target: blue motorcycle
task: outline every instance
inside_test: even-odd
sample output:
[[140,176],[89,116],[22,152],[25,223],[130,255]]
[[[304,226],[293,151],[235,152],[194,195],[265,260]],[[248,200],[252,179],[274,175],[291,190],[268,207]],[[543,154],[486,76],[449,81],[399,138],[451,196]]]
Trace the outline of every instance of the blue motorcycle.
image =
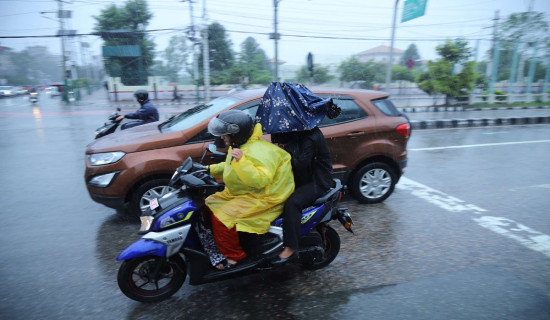
[[[210,195],[223,189],[224,185],[219,183],[208,172],[204,165],[194,162],[189,156],[175,172],[170,183],[175,190],[159,199],[152,199],[149,211],[141,217],[142,225],[140,231],[144,236],[124,250],[116,259],[122,262],[118,274],[118,283],[120,290],[128,297],[139,302],[157,302],[168,298],[180,289],[189,274],[189,285],[198,285],[272,269],[270,262],[282,249],[282,218],[276,219],[266,234],[260,235],[245,233],[240,234],[241,243],[248,256],[245,262],[226,270],[219,270],[213,267],[210,258],[200,240],[200,232],[210,225],[204,199]],[[351,233],[352,220],[346,208],[335,207],[341,199],[342,185],[339,180],[335,179],[336,185],[311,206],[303,210],[301,224],[301,235],[297,262],[305,269],[314,270],[326,267],[336,258],[340,248],[340,236],[328,223],[333,220],[337,220]],[[220,153],[213,144],[208,146],[208,151],[219,157]]]

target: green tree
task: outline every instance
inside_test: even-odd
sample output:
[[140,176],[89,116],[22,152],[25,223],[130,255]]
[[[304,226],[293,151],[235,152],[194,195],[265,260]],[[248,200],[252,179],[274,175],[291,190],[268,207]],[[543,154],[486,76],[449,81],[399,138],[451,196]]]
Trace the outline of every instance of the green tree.
[[399,65],[393,65],[392,68],[392,79],[395,80],[400,80],[413,82],[415,79],[415,72],[411,69],[405,66]]
[[[550,55],[550,26],[546,18],[545,13],[539,12],[523,12],[510,14],[499,26],[499,33],[500,44],[499,61],[497,81],[509,80],[510,76],[516,41],[521,41],[518,50],[518,70],[516,70],[516,76],[522,78],[528,75],[529,66],[528,62],[531,58],[534,43],[538,40],[538,55],[543,57]],[[542,77],[537,65],[537,70],[535,74],[535,81],[539,79],[544,79],[544,74]],[[487,59],[491,60],[493,56],[493,47],[487,51]]]
[[253,37],[249,37],[241,43],[241,50],[238,55],[238,60],[230,72],[228,82],[233,83],[240,83],[244,88],[249,84],[262,84],[266,85],[270,83],[271,77],[269,67],[269,61],[265,52],[256,41]]
[[175,82],[179,82],[179,73],[183,70],[191,74],[190,66],[188,60],[190,52],[189,46],[187,44],[187,40],[186,36],[181,35],[179,36],[172,36],[170,39],[169,44],[163,53],[163,57],[165,61],[165,75],[170,81]]
[[[330,76],[328,67],[324,67],[318,64],[314,64],[313,73],[313,84],[317,85],[325,83],[333,79],[335,77],[331,75]],[[297,82],[304,83],[309,83],[311,80],[311,73],[308,69],[306,65],[303,65],[296,74],[296,78]]]
[[[436,51],[442,57],[434,62],[428,62],[428,71],[418,76],[417,81],[420,89],[431,95],[439,93],[446,95],[447,105],[449,102],[450,98],[465,94],[472,89],[472,83],[476,81],[477,75],[474,70],[475,62],[467,61],[471,55],[471,49],[467,47],[467,42],[460,40],[453,41],[447,40],[445,44],[437,46]],[[458,74],[454,71],[458,68],[462,70]]]
[[120,6],[113,4],[102,10],[100,16],[93,16],[96,20],[95,31],[100,34],[106,46],[138,45],[140,54],[138,57],[132,56],[122,56],[104,57],[105,65],[107,73],[111,76],[120,76],[125,84],[143,84],[149,72],[149,68],[153,65],[154,55],[154,44],[143,31],[144,31],[153,15],[149,10],[146,0],[129,0]]
[[[410,44],[408,48],[405,51],[403,55],[399,64],[399,65],[404,66],[406,66],[406,61],[410,59],[411,59],[415,62],[415,66],[419,66],[420,61],[419,61],[421,58],[418,52],[417,48],[415,44]],[[393,75],[393,70],[392,73]]]
[[361,62],[357,57],[353,56],[341,62],[338,68],[340,75],[340,80],[346,82],[357,82],[361,88],[372,88],[375,82],[383,82],[385,75],[385,65],[383,64],[372,62]]
[[[235,62],[234,52],[230,49],[232,44],[227,35],[225,29],[221,24],[214,22],[208,26],[207,30],[208,34],[208,40],[210,64],[210,81],[213,85],[226,83],[229,78],[229,71],[233,66]],[[202,72],[204,77],[203,55],[202,44],[201,47],[199,62],[199,69]]]

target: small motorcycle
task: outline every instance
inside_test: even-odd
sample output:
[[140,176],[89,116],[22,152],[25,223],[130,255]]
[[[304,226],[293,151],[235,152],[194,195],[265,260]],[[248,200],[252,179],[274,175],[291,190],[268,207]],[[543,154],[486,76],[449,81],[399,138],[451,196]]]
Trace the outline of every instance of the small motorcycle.
[[29,95],[29,101],[32,103],[37,103],[38,101],[38,92],[31,92]]
[[[123,251],[116,259],[122,262],[118,272],[118,283],[120,290],[128,297],[139,302],[157,302],[169,297],[179,290],[189,274],[189,285],[198,285],[227,279],[272,269],[270,262],[282,249],[282,218],[275,219],[267,234],[260,235],[240,233],[241,244],[247,255],[246,262],[242,261],[231,269],[219,270],[213,267],[208,255],[200,240],[199,232],[209,225],[204,198],[224,188],[223,184],[218,183],[201,163],[207,151],[219,156],[214,144],[207,147],[199,164],[193,161],[189,156],[175,172],[170,183],[176,190],[158,199],[152,199],[149,210],[141,218],[142,224],[140,232],[145,234],[141,238]],[[305,269],[314,270],[326,267],[336,258],[340,248],[340,236],[328,223],[333,220],[337,220],[351,233],[352,220],[346,208],[336,207],[341,197],[342,184],[335,178],[336,186],[323,196],[316,200],[313,205],[303,210],[301,221],[301,235],[298,253],[298,262]]]
[[111,113],[108,118],[109,122],[105,122],[103,126],[100,127],[95,130],[95,139],[105,136],[112,133],[117,129],[120,124],[121,121],[117,121],[116,119],[120,116],[119,112],[122,109],[118,108],[117,107],[117,112]]

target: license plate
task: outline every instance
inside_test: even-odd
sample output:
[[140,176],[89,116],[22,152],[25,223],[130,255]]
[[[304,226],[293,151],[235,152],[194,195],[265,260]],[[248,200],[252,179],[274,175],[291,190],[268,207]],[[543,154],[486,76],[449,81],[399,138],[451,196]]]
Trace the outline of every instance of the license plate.
[[151,210],[154,210],[159,207],[158,199],[157,198],[153,198],[150,202],[150,206],[149,204]]

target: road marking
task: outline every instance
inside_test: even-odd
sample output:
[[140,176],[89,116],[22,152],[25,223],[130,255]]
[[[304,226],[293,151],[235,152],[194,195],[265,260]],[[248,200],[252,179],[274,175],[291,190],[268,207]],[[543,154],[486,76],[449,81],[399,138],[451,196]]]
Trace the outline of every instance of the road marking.
[[509,191],[516,192],[514,191],[529,189],[533,188],[537,188],[550,189],[550,184],[539,184],[541,185],[536,185],[526,186],[514,188],[509,189]]
[[[526,247],[550,257],[550,236],[530,228],[512,220],[502,217],[483,216],[472,218],[476,223],[482,227],[516,241]],[[488,211],[473,204],[469,204],[462,200],[414,181],[405,177],[401,177],[399,183],[395,186],[399,189],[407,191],[416,196],[427,201],[432,204],[447,211],[452,212],[469,213],[477,215]]]
[[544,143],[549,143],[550,141],[550,140],[536,140],[532,141],[528,141],[508,142],[499,143],[481,144],[466,145],[454,146],[436,147],[426,148],[410,148],[407,150],[412,151],[430,151],[434,150],[455,149],[469,148],[480,147],[494,146],[511,145],[523,144]]
[[550,236],[544,234],[509,219],[500,217],[486,216],[474,219],[479,225],[492,231],[514,240],[531,249],[542,253],[550,257]]
[[403,176],[400,179],[396,187],[403,190],[408,190],[414,195],[427,201],[441,208],[451,212],[462,212],[480,214],[487,211],[486,210],[472,204],[468,204],[464,201],[419,183],[407,178]]

